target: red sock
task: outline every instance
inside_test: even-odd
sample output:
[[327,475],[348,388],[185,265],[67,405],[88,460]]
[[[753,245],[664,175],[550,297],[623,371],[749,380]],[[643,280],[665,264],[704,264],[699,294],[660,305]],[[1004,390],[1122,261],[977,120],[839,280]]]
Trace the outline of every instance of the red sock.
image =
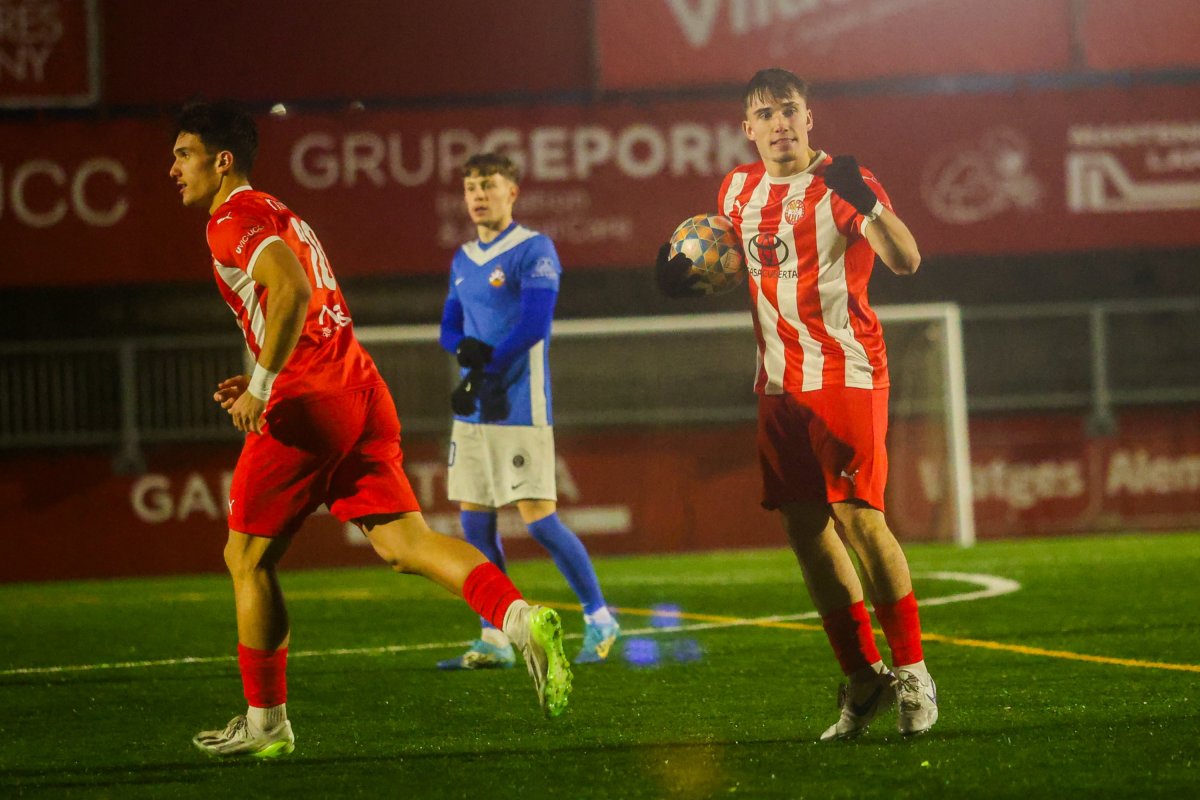
[[898,667],[913,664],[923,660],[923,652],[921,642],[921,633],[917,602],[914,593],[910,593],[894,603],[875,607],[875,614],[885,635],[892,653],[893,665]]
[[238,643],[238,660],[243,682],[245,698],[250,706],[258,708],[269,708],[286,702],[286,671],[287,651],[286,647],[272,651],[252,649]]
[[874,638],[869,615],[863,600],[846,607],[822,616],[823,625],[844,674],[848,676],[881,660]]
[[494,563],[486,562],[473,569],[464,582],[462,591],[464,599],[471,608],[498,629],[502,629],[505,615],[512,603],[522,598],[521,594],[508,577]]

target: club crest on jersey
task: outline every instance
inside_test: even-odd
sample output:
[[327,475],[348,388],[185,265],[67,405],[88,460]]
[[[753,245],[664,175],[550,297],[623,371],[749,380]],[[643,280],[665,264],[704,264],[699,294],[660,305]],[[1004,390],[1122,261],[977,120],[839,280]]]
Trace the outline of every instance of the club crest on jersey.
[[758,233],[751,239],[750,246],[747,251],[751,258],[764,267],[779,267],[788,258],[789,249],[786,243],[773,233]]
[[786,204],[783,213],[783,218],[787,224],[793,225],[803,218],[805,211],[802,198],[794,198]]
[[496,267],[489,275],[488,281],[491,286],[495,288],[501,288],[506,282],[504,271],[500,267]]

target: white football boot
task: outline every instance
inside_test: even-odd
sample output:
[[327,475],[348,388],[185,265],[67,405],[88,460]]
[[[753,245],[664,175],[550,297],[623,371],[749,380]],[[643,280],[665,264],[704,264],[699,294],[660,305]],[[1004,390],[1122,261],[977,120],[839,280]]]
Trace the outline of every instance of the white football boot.
[[888,669],[869,679],[842,684],[839,690],[838,704],[841,713],[837,722],[824,731],[820,738],[821,741],[848,740],[862,735],[881,710],[889,709],[896,696],[894,685],[897,677]]
[[566,710],[572,682],[571,668],[563,648],[563,635],[559,615],[552,609],[539,606],[530,606],[521,600],[512,604],[505,617],[503,631],[522,653],[537,694],[540,707],[547,717],[557,717]]
[[289,721],[285,720],[277,726],[269,730],[261,730],[244,715],[239,715],[231,720],[224,730],[201,731],[193,739],[193,744],[208,755],[216,757],[247,757],[265,759],[274,758],[292,753],[295,748],[295,738]]
[[938,720],[938,708],[936,684],[928,673],[899,668],[896,672],[896,696],[898,704],[898,728],[900,733],[906,736],[912,736],[926,733]]

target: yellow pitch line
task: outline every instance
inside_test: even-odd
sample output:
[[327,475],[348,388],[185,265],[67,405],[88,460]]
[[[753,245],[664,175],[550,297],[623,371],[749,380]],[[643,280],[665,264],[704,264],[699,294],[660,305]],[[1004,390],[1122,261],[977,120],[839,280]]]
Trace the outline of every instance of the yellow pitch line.
[[[967,647],[1009,652],[1020,654],[1127,667],[1200,673],[1200,665],[1149,661],[1092,655],[1014,644],[950,636],[923,631],[922,640]],[[769,620],[761,620],[679,611],[662,611],[650,609],[612,607],[617,613],[634,616],[658,616],[706,622],[734,624],[750,627],[759,627],[806,631],[823,631],[823,626],[803,623]],[[539,601],[539,604],[565,610],[579,610],[580,606],[576,604]],[[882,636],[882,631],[874,630],[876,636]]]

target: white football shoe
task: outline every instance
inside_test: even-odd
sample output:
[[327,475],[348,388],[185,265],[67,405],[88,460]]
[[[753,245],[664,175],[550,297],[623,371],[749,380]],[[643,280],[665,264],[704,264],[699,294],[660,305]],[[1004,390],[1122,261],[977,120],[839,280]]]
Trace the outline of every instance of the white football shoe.
[[563,648],[563,637],[560,617],[554,610],[540,606],[530,606],[521,602],[513,605],[506,614],[504,632],[521,651],[536,690],[540,707],[547,717],[557,717],[566,710],[572,682],[571,668]]
[[928,672],[919,672],[900,668],[896,672],[896,696],[898,704],[898,728],[900,733],[906,736],[912,736],[925,733],[935,724],[938,718],[937,686]]
[[285,720],[279,725],[269,730],[261,730],[244,715],[239,715],[231,720],[224,730],[201,731],[193,739],[193,744],[208,755],[216,757],[247,757],[265,759],[274,758],[292,753],[295,748],[295,738],[289,721]]
[[841,714],[837,722],[823,732],[820,741],[848,740],[862,735],[881,710],[889,709],[896,696],[894,685],[897,677],[888,669],[871,679],[842,684],[839,690],[838,703]]

